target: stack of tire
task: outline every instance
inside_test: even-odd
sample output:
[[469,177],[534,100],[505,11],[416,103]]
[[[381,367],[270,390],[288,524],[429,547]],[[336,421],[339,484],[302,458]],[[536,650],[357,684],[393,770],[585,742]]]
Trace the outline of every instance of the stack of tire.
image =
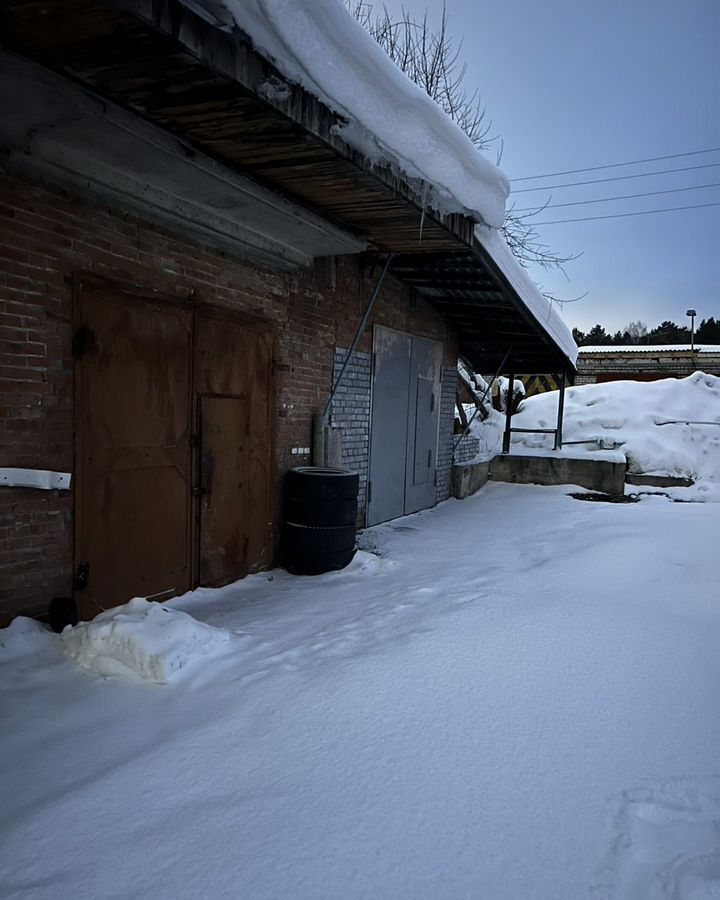
[[343,469],[321,467],[297,467],[288,471],[285,482],[283,542],[283,556],[285,567],[294,574],[313,575],[345,568],[355,556],[356,525],[359,483],[359,475]]

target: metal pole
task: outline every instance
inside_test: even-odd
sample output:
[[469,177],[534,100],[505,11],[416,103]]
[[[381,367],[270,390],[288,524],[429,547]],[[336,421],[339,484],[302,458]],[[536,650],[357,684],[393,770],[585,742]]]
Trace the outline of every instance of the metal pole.
[[491,390],[493,385],[499,376],[512,350],[512,346],[507,350],[503,359],[488,385],[481,399],[477,404],[474,412],[463,431],[455,446],[456,451],[469,432],[470,427],[475,418],[478,414],[480,409]]
[[512,404],[514,389],[515,372],[511,370],[509,376],[509,380],[506,404],[506,418],[505,429],[503,439],[503,454],[509,454],[510,450],[511,430]]
[[322,417],[323,422],[327,421],[330,408],[334,397],[341,383],[352,356],[355,350],[366,325],[371,311],[384,279],[393,258],[395,254],[390,254],[387,259],[384,267],[378,279],[352,343],[324,409]]
[[562,442],[564,407],[566,379],[566,373],[564,369],[561,371],[558,404],[557,422],[555,436],[554,449],[558,450],[562,449]]
[[694,354],[694,322],[696,314],[696,309],[692,308],[686,311],[686,315],[691,318],[691,354]]

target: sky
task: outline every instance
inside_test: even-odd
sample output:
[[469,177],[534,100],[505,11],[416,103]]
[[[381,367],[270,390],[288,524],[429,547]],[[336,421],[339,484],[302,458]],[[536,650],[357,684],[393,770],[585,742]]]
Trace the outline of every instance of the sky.
[[[507,0],[492,4],[484,0],[446,0],[450,31],[462,40],[468,87],[479,87],[492,125],[491,133],[503,139],[502,169],[513,179],[720,147],[720,0],[593,0]],[[567,324],[587,330],[598,321],[612,332],[638,319],[653,327],[665,318],[687,324],[686,309],[694,306],[700,319],[720,315],[720,151],[560,177],[514,182],[510,200],[518,208],[589,200],[704,185],[713,186],[646,197],[545,210],[534,218],[539,222],[712,203],[719,206],[565,224],[537,225],[543,242],[564,255],[583,254],[566,265],[566,274],[532,269],[531,274],[542,287],[562,299],[585,298],[562,305]],[[551,190],[515,193],[523,189],[702,165],[707,168]],[[437,16],[443,0],[405,0],[404,7],[416,15]],[[387,0],[389,10],[399,11],[403,3]]]

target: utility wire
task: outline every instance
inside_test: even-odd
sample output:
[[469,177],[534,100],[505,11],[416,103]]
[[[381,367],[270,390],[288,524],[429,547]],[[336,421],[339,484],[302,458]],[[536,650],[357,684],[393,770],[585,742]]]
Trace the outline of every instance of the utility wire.
[[546,209],[586,205],[628,199],[632,199],[708,188],[720,187],[720,182],[693,186],[627,195],[622,195],[613,197],[594,199],[589,200],[555,204],[549,204],[542,206],[527,208],[513,209],[514,213],[540,212]]
[[512,179],[513,182],[518,181],[534,180],[541,178],[552,177],[606,169],[670,159],[716,152],[720,151],[720,147],[700,150],[649,158],[617,163],[551,173]]
[[525,192],[542,191],[550,192],[561,188],[608,182],[646,177],[656,175],[695,170],[720,166],[720,162],[716,163],[704,164],[697,166],[684,167],[666,170],[662,170],[631,175],[617,176],[610,178],[599,179],[532,188],[521,189],[511,192],[515,194]]
[[537,226],[553,224],[559,224],[575,222],[580,222],[637,216],[675,211],[720,206],[720,202],[702,204],[660,209],[599,216],[564,220],[556,220],[533,223],[533,226]]

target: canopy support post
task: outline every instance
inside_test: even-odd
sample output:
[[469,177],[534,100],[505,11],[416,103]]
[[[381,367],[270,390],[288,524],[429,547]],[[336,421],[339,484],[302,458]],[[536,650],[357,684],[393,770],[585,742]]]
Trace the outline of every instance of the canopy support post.
[[505,429],[503,437],[503,454],[509,454],[510,450],[512,409],[514,393],[514,383],[515,379],[514,366],[511,366],[506,401],[506,416]]
[[557,422],[555,435],[554,450],[562,450],[564,407],[565,400],[566,372],[564,367],[560,374],[560,382],[558,403]]

